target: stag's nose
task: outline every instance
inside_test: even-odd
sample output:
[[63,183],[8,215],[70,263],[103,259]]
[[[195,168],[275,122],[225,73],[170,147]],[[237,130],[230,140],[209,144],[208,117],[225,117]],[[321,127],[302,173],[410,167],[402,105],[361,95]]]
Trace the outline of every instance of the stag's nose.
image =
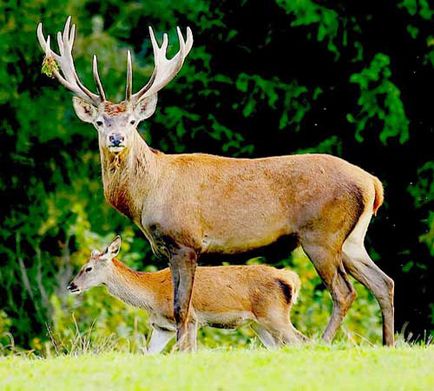
[[109,136],[109,142],[110,142],[112,146],[116,147],[120,146],[123,142],[125,137],[118,133],[114,133]]
[[77,286],[74,282],[70,282],[67,287],[67,290],[73,291],[79,288]]

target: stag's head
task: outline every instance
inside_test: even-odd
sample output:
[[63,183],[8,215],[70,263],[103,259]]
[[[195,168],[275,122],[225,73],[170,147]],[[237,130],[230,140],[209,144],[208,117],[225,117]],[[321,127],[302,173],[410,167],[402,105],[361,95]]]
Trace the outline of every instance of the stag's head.
[[169,60],[166,56],[168,44],[168,36],[164,33],[162,45],[159,47],[151,26],[149,30],[154,56],[154,70],[147,84],[136,93],[132,94],[132,64],[130,51],[127,56],[127,69],[126,92],[125,100],[119,103],[114,103],[107,100],[98,72],[97,57],[93,56],[93,73],[98,93],[93,93],[82,84],[76,72],[73,60],[72,51],[75,35],[75,24],[71,25],[71,17],[67,18],[63,33],[57,32],[57,41],[59,49],[59,54],[54,53],[50,46],[50,35],[45,39],[42,29],[42,24],[38,24],[37,33],[39,42],[45,53],[45,62],[54,63],[50,70],[54,77],[75,95],[73,99],[73,105],[76,113],[82,121],[93,124],[99,135],[100,146],[112,153],[119,153],[130,147],[136,133],[137,124],[148,118],[154,113],[157,102],[157,93],[174,78],[181,68],[186,57],[191,49],[193,42],[192,31],[187,27],[187,37],[185,41],[179,28],[177,28],[180,49],[176,55]]
[[112,260],[118,255],[121,245],[121,236],[116,236],[115,238],[103,252],[97,250],[93,250],[89,260],[81,269],[71,282],[68,284],[67,289],[73,294],[79,294],[93,287],[98,286],[106,282],[110,275],[113,265]]

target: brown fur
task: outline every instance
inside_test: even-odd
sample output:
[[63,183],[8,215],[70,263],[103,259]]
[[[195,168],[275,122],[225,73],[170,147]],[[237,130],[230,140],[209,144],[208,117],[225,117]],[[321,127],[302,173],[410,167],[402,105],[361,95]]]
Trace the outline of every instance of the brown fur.
[[[152,243],[155,238],[148,230],[152,224],[175,241],[194,249],[199,253],[216,252],[227,253],[242,252],[271,243],[283,235],[297,234],[303,243],[314,231],[326,236],[333,232],[337,248],[339,248],[357,221],[366,204],[370,203],[373,211],[375,182],[369,174],[337,158],[325,155],[307,155],[265,159],[239,160],[198,154],[188,155],[177,155],[155,154],[143,146],[142,154],[147,158],[139,159],[127,155],[114,173],[109,176],[106,168],[103,175],[106,198],[116,208],[138,223]],[[143,164],[155,165],[159,172],[153,172]],[[215,238],[215,242],[206,246],[207,238]],[[149,186],[153,182],[157,187]]]
[[373,214],[376,215],[379,208],[383,203],[384,199],[384,192],[383,187],[379,179],[375,177],[374,177],[375,197],[373,208]]
[[[272,348],[288,343],[298,343],[307,339],[292,326],[290,319],[290,311],[297,298],[300,287],[300,280],[297,274],[289,270],[275,268],[263,265],[244,266],[199,267],[196,272],[194,293],[192,299],[192,322],[199,327],[206,325],[224,328],[236,328],[244,324],[251,324],[267,347]],[[81,292],[103,283],[112,295],[131,305],[142,308],[149,312],[150,321],[156,335],[162,331],[175,333],[176,323],[174,315],[172,274],[169,268],[154,272],[138,272],[131,269],[116,259],[111,259],[107,251],[91,258],[70,284],[70,288]],[[155,346],[152,336],[150,349],[154,352],[161,351],[164,345]],[[189,337],[194,345],[196,340],[195,328]],[[85,272],[88,268],[92,272]]]
[[[244,311],[256,314],[265,314],[269,312],[271,307],[284,312],[288,317],[290,307],[294,302],[300,288],[300,280],[294,272],[284,269],[277,269],[264,265],[254,265],[250,266],[233,266],[197,267],[195,279],[195,289],[193,293],[192,305],[196,312],[208,312],[219,314],[235,311]],[[128,281],[128,285],[134,290],[146,289],[153,293],[153,308],[166,318],[174,322],[173,311],[173,287],[170,268],[155,272],[138,272],[131,269],[118,260],[114,259],[115,272]],[[289,301],[287,294],[283,290],[281,284],[285,285],[289,290],[293,291]]]
[[106,101],[108,102],[104,102],[104,111],[107,115],[111,116],[115,116],[118,114],[123,113],[127,111],[127,106],[126,102],[122,102],[118,104],[113,103]]
[[[139,224],[151,243],[156,253],[171,256],[166,243],[158,239],[168,236],[174,242],[193,249],[199,254],[214,253],[240,253],[272,243],[284,235],[295,234],[332,294],[336,309],[324,336],[327,341],[332,338],[355,297],[355,293],[342,266],[341,250],[344,242],[357,223],[363,211],[370,209],[370,213],[379,205],[377,180],[361,169],[335,157],[324,155],[303,155],[249,160],[225,158],[202,154],[182,155],[151,154],[143,142],[138,140],[138,150],[146,156],[147,167],[137,167],[137,159],[132,159],[134,149],[126,159],[126,172],[136,172],[137,176],[126,182],[129,189],[133,183],[137,196],[133,196],[132,200],[145,200],[139,214],[129,216],[135,221],[140,220]],[[128,162],[135,164],[134,169],[128,169]],[[393,344],[389,335],[387,344]],[[158,227],[151,231],[149,227]],[[151,168],[158,170],[156,174]]]
[[[101,99],[105,95],[96,76],[100,96],[93,96],[77,86],[71,90],[82,98],[75,97],[73,103],[77,114],[83,121],[92,123],[98,128],[103,174],[104,193],[108,202],[138,225],[150,242],[155,253],[163,255],[169,259],[174,285],[174,314],[177,321],[178,340],[180,348],[189,349],[189,342],[183,337],[188,333],[190,308],[197,258],[206,253],[241,253],[266,246],[287,235],[296,236],[332,295],[334,312],[322,337],[331,342],[355,296],[355,292],[347,278],[344,265],[351,265],[352,272],[372,290],[376,282],[382,280],[381,291],[375,289],[383,311],[385,343],[393,345],[393,290],[389,281],[376,269],[362,267],[354,264],[356,259],[368,262],[365,254],[361,257],[366,228],[372,215],[376,213],[383,200],[383,190],[380,181],[360,168],[338,158],[319,154],[276,157],[257,159],[234,159],[203,154],[167,155],[153,152],[136,131],[137,123],[150,117],[155,110],[158,91],[174,77],[179,70],[185,57],[175,57],[178,66],[156,69],[148,86],[131,97],[131,62],[128,66],[127,101],[116,104]],[[114,131],[128,145],[120,152],[117,145],[107,146],[107,140]],[[193,43],[192,33],[188,31],[186,57]],[[38,37],[43,49],[47,46],[39,24]],[[68,35],[70,20],[67,20],[64,36]],[[343,256],[345,244],[348,240],[347,253]],[[158,59],[162,52],[154,47]],[[114,157],[108,151],[111,146],[113,154],[120,153]],[[71,89],[71,84],[61,83]],[[159,83],[153,85],[160,75]]]
[[[331,340],[355,297],[355,292],[346,275],[346,271],[342,264],[342,247],[364,212],[374,214],[382,202],[382,187],[378,179],[360,168],[336,157],[318,154],[297,155],[256,159],[236,159],[204,154],[188,154],[172,155],[153,152],[137,133],[127,149],[117,156],[120,162],[113,171],[109,169],[112,156],[102,148],[103,180],[106,197],[111,204],[138,224],[150,242],[155,253],[169,258],[172,266],[179,269],[176,279],[181,280],[180,292],[189,292],[188,284],[185,289],[182,280],[188,272],[191,278],[194,272],[195,259],[186,260],[182,254],[193,255],[189,248],[198,256],[206,254],[236,254],[267,246],[285,236],[294,236],[312,261],[331,293],[335,305],[334,313],[324,336],[325,340]],[[189,310],[182,298],[175,295],[175,301],[181,304],[180,320],[188,319]]]

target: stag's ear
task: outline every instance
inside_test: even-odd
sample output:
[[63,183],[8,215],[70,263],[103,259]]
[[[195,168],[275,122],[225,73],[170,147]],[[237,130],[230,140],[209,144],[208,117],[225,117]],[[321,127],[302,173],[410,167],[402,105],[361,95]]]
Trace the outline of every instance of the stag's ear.
[[106,251],[106,254],[111,258],[116,257],[118,254],[120,250],[122,241],[121,242],[121,238],[118,234],[113,240],[108,247]]
[[149,97],[142,100],[142,101],[138,102],[134,108],[135,115],[136,115],[139,120],[140,121],[144,120],[150,117],[155,111],[157,103],[157,94],[154,94]]
[[97,116],[97,108],[93,105],[82,99],[78,97],[74,96],[73,99],[73,106],[76,113],[79,118],[83,121],[89,123],[93,123]]

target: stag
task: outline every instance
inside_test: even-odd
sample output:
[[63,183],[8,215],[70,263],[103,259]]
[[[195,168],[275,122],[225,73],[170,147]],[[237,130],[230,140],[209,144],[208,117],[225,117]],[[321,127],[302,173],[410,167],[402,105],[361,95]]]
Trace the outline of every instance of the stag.
[[127,57],[126,98],[121,103],[114,103],[107,100],[97,69],[97,58],[93,58],[93,72],[98,94],[93,93],[81,83],[74,67],[72,51],[76,28],[68,18],[63,33],[57,33],[59,55],[50,49],[50,36],[45,39],[40,23],[36,32],[46,59],[58,64],[53,69],[53,76],[74,94],[73,105],[76,113],[82,121],[93,124],[98,133],[105,198],[111,205],[138,225],[150,243],[154,253],[168,259],[174,285],[174,316],[177,328],[177,345],[182,350],[190,350],[194,343],[187,332],[192,325],[190,307],[196,267],[199,257],[209,254],[239,254],[268,246],[286,239],[301,247],[310,259],[331,295],[333,303],[331,318],[323,334],[323,340],[331,342],[356,296],[355,290],[348,278],[348,273],[374,293],[379,303],[383,318],[383,344],[394,345],[394,282],[371,259],[364,246],[364,239],[371,218],[383,202],[383,188],[379,179],[360,168],[334,156],[319,154],[294,155],[252,159],[238,159],[198,153],[186,154],[167,154],[151,149],[137,131],[137,124],[153,115],[156,107],[158,92],[173,79],[180,69],[193,44],[192,32],[188,27],[186,41],[178,27],[179,51],[172,59],[167,59],[168,36],[164,33],[162,45],[158,45],[152,29],[149,29],[153,49],[155,66],[149,82],[136,93],[132,95],[132,66],[130,52]]

